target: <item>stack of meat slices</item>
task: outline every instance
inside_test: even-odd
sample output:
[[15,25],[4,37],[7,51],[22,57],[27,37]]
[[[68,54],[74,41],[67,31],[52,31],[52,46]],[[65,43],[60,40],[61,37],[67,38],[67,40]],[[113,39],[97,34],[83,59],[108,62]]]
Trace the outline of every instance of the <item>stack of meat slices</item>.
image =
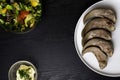
[[94,9],[87,13],[84,18],[83,21],[85,25],[85,26],[82,32],[82,38],[83,36],[82,43],[83,49],[82,53],[83,55],[88,52],[92,52],[96,57],[98,61],[99,65],[100,68],[103,69],[107,66],[108,58],[109,56],[110,58],[113,54],[114,49],[113,46],[111,32],[115,30],[115,26],[114,25],[116,21],[116,16],[114,11],[110,9],[100,8],[96,8],[98,9]]

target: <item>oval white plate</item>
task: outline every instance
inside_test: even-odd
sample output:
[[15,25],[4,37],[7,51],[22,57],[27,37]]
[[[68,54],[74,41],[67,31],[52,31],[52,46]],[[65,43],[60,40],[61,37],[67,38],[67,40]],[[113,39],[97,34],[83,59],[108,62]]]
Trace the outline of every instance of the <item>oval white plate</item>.
[[[76,26],[74,37],[75,45],[77,51],[79,56],[85,65],[89,67],[89,68],[97,73],[98,73],[105,76],[114,77],[120,77],[120,39],[119,41],[120,37],[119,39],[120,35],[120,0],[105,0],[98,2],[89,7],[82,15],[79,20]],[[83,19],[86,13],[87,13],[93,9],[95,8],[99,8],[97,7],[104,7],[102,8],[106,7],[111,8],[116,12],[117,19],[116,26],[115,24],[116,28],[117,29],[113,32],[112,33],[112,39],[114,46],[114,52],[113,56],[108,59],[108,62],[107,67],[102,70],[103,69],[100,69],[96,58],[95,57],[92,53],[88,54],[86,54],[83,56],[81,55],[82,49],[82,45],[81,43],[82,39],[81,34],[83,27],[84,29]]]

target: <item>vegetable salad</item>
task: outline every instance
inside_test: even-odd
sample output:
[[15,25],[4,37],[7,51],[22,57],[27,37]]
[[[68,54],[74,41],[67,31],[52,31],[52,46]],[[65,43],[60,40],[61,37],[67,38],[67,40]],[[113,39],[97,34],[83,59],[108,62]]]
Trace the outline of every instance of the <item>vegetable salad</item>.
[[33,28],[35,25],[40,19],[42,10],[41,9],[41,2],[38,0],[15,0],[12,2],[8,2],[5,0],[0,0],[0,23],[5,30],[7,31],[20,32],[24,32],[29,30]]

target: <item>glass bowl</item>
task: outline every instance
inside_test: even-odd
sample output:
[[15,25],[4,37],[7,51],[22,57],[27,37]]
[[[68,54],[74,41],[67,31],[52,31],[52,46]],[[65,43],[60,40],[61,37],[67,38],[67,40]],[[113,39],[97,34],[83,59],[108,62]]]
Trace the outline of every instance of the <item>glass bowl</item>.
[[22,65],[30,66],[34,69],[35,73],[34,76],[34,80],[37,80],[38,75],[36,67],[35,67],[31,62],[27,61],[22,60],[24,61],[19,61],[14,63],[10,68],[8,74],[8,76],[9,80],[16,80],[16,76],[17,78],[16,73],[17,71],[21,64]]

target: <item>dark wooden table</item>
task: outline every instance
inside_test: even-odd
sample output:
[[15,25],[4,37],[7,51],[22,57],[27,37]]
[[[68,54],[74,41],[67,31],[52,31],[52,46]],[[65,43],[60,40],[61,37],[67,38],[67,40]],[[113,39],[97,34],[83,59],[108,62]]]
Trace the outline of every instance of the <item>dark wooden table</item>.
[[120,78],[111,78],[99,75],[92,71],[87,67],[85,66],[78,56],[74,45],[74,31],[77,22],[82,13],[91,5],[100,0],[44,0],[42,1],[43,5],[43,13],[42,20],[34,30],[28,33],[24,34],[15,34],[3,32],[0,32],[0,80],[8,80],[8,71],[11,65],[15,62],[21,60],[27,60],[31,62],[37,67],[39,75],[38,80],[112,80],[112,79],[116,80],[120,80]]

